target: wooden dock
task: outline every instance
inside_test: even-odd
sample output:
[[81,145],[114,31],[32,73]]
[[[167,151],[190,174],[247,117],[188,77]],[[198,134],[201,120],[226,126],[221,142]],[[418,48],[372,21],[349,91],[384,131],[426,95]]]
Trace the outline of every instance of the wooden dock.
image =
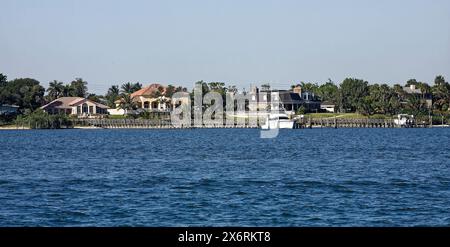
[[427,123],[420,123],[420,124],[415,121],[410,121],[404,126],[400,126],[394,123],[394,119],[381,119],[359,118],[304,118],[296,121],[296,127],[299,128],[362,128],[398,128],[402,127],[409,128],[424,128],[429,127]]
[[[170,119],[159,120],[149,119],[77,119],[72,121],[75,126],[104,128],[109,129],[129,128],[144,129],[181,129],[204,128],[259,128],[260,126],[254,123],[250,124],[249,122],[231,125],[222,124],[216,125],[210,125],[204,124],[200,126],[192,125],[178,127],[172,126]],[[302,118],[304,119],[297,120],[294,125],[294,129],[313,128],[399,128],[400,126],[396,125],[393,119],[380,119],[358,118]],[[424,122],[420,124],[412,121],[406,125],[401,127],[412,128],[425,128],[430,126]]]
[[259,128],[259,126],[254,124],[246,123],[230,125],[222,124],[218,125],[210,124],[204,124],[200,126],[194,125],[185,125],[181,127],[176,127],[172,125],[170,120],[163,120],[141,119],[77,119],[72,121],[75,126],[87,126],[109,129],[129,128],[144,129],[183,129],[206,128]]

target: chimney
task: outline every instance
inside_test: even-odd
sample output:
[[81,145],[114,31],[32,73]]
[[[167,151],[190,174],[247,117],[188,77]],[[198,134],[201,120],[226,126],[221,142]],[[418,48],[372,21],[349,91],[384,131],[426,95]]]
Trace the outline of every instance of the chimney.
[[259,92],[259,88],[256,86],[251,86],[251,93],[256,94],[260,93]]
[[299,86],[297,86],[293,88],[293,92],[297,94],[301,95],[302,92],[302,88]]

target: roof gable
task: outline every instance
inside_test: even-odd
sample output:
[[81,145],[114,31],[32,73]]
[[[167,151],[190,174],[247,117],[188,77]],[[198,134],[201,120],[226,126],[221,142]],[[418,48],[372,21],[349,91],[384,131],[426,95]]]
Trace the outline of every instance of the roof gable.
[[164,93],[166,89],[167,88],[162,85],[157,83],[154,83],[135,92],[131,94],[131,97],[142,96],[152,96],[155,92],[159,90],[160,87],[164,88],[163,89],[162,93]]
[[94,104],[99,107],[104,108],[109,108],[109,107],[91,100],[85,98],[79,97],[61,97],[57,99],[56,99],[49,103],[41,107],[41,109],[46,109],[50,107],[54,108],[65,109],[72,108],[72,106],[77,106],[83,103],[88,101]]

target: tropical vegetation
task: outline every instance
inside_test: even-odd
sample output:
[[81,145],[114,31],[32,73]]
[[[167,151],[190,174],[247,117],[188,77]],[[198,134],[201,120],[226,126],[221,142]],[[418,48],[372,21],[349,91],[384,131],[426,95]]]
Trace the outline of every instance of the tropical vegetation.
[[[370,83],[362,79],[350,78],[345,79],[338,85],[330,79],[323,83],[301,82],[291,87],[301,86],[302,90],[312,92],[319,100],[328,102],[335,105],[338,114],[351,113],[367,116],[390,116],[401,113],[406,113],[421,117],[431,117],[436,122],[448,121],[450,104],[450,85],[443,76],[437,76],[431,84],[411,79],[402,84]],[[126,112],[138,108],[131,95],[131,94],[141,89],[143,84],[130,82],[112,85],[103,96],[88,92],[88,82],[79,77],[68,83],[57,80],[50,81],[46,90],[37,80],[30,78],[20,78],[9,80],[6,75],[0,73],[0,105],[14,105],[19,107],[18,116],[16,122],[24,123],[28,121],[28,125],[53,128],[57,128],[69,120],[61,116],[51,116],[39,110],[39,107],[62,96],[85,97],[113,107],[117,105]],[[237,93],[238,89],[233,85],[228,85],[224,82],[211,82],[199,81],[195,84],[202,87],[203,96],[209,92],[216,92],[223,96],[224,105],[227,93]],[[154,92],[154,97],[162,102],[171,97],[176,92],[187,92],[186,88],[169,85],[164,89],[162,88]],[[404,87],[410,87],[411,85],[420,90],[420,94],[409,93],[405,92]],[[0,123],[11,122],[17,117],[12,118],[0,115]],[[305,108],[300,108],[296,113],[301,114],[308,113]],[[270,89],[270,83],[263,83],[261,89]],[[142,114],[137,117],[147,118],[152,117]],[[191,96],[193,100],[193,90]]]

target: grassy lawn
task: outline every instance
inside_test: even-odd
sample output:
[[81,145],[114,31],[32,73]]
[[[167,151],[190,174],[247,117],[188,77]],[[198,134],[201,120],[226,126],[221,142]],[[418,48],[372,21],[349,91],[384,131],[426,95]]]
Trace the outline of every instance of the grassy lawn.
[[380,114],[376,114],[371,116],[366,116],[361,114],[355,113],[309,113],[304,115],[306,116],[304,117],[321,118],[335,118],[333,117],[340,118],[357,118],[359,119],[364,118],[383,119],[387,118],[391,118],[391,116],[384,115]]
[[108,119],[125,119],[130,118],[124,115],[110,115],[109,114]]

